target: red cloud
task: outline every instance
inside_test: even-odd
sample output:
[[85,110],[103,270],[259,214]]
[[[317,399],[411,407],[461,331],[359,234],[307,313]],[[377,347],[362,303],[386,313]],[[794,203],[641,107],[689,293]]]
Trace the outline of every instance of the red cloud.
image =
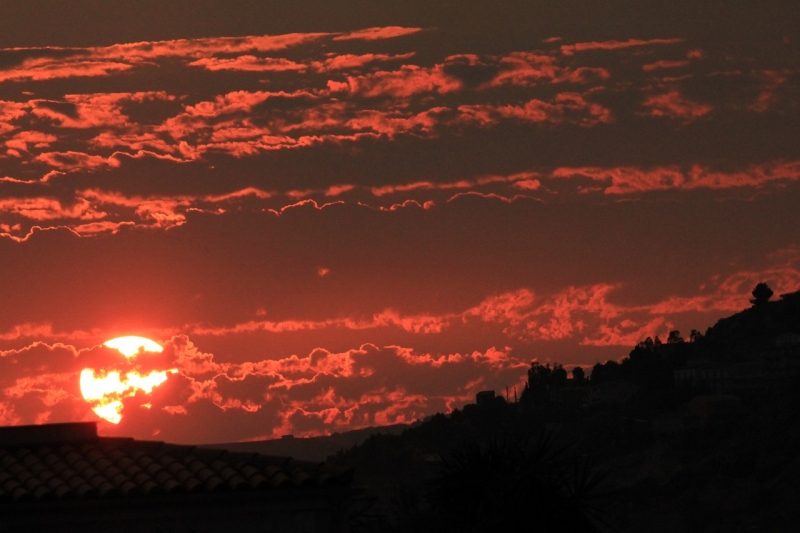
[[594,81],[610,79],[610,74],[607,69],[599,67],[580,67],[573,70],[564,69],[553,81],[553,83],[563,83],[565,82],[579,84],[586,84]]
[[511,183],[513,187],[531,190],[536,190],[540,185],[539,181],[531,178],[539,175],[533,172],[521,172],[507,176],[491,175],[479,177],[473,180],[469,180],[463,179],[455,182],[437,183],[426,181],[421,181],[407,184],[389,185],[371,188],[372,195],[380,197],[385,195],[418,190],[438,190],[469,189],[491,184],[502,183]]
[[27,111],[26,112],[27,105],[23,103],[0,100],[0,136],[16,129],[16,126],[10,123],[26,115]]
[[607,194],[628,194],[636,192],[659,190],[665,190],[684,187],[686,179],[684,173],[674,168],[658,168],[650,170],[644,170],[632,167],[596,168],[585,168],[558,168],[551,173],[550,178],[570,178],[578,176],[588,178],[594,181],[609,183],[611,184],[603,190]]
[[301,64],[282,58],[260,58],[250,55],[246,55],[230,59],[208,58],[202,58],[190,63],[189,66],[195,66],[202,67],[209,71],[227,70],[250,71],[256,72],[273,71],[277,72],[286,71],[302,71],[308,68],[306,65]]
[[119,44],[106,47],[97,47],[85,49],[91,56],[101,58],[113,58],[128,61],[134,63],[166,57],[203,57],[221,53],[230,54],[248,52],[266,52],[284,49],[320,39],[331,34],[323,33],[292,33],[283,35],[269,36],[219,37],[192,39],[185,39]]
[[6,146],[13,149],[25,152],[28,152],[28,144],[33,144],[35,148],[45,148],[57,140],[57,136],[36,131],[22,131],[13,136],[11,139],[5,142]]
[[412,27],[388,26],[386,27],[375,27],[356,31],[334,37],[334,40],[373,40],[393,38],[413,34],[422,31],[422,28]]
[[[155,427],[161,430],[160,437],[175,441],[209,442],[219,438],[213,429],[237,420],[244,433],[234,438],[275,437],[288,433],[303,436],[320,435],[344,428],[351,429],[373,425],[409,422],[439,411],[445,411],[473,398],[479,387],[492,386],[500,380],[516,384],[527,362],[518,360],[506,350],[493,348],[469,353],[432,354],[398,346],[379,347],[369,344],[342,352],[332,352],[318,347],[302,358],[295,355],[278,359],[244,363],[216,365],[211,354],[201,354],[184,336],[168,342],[164,352],[175,352],[181,371],[147,397],[127,399],[121,425],[107,430],[132,435],[151,435]],[[192,372],[192,368],[199,369],[203,377]],[[149,409],[139,408],[146,400]],[[190,433],[187,428],[204,428]]]
[[17,52],[27,50],[45,52],[52,50],[62,53],[72,51],[74,54],[56,58],[50,57],[27,59],[18,67],[0,72],[0,82],[10,80],[45,80],[59,78],[82,76],[107,76],[113,73],[129,70],[136,65],[166,57],[205,58],[222,53],[229,54],[247,52],[265,52],[283,49],[319,39],[331,34],[321,33],[296,33],[274,36],[223,37],[130,43],[101,47],[67,49],[50,47],[15,49]]
[[417,133],[430,133],[438,123],[438,115],[448,111],[446,108],[434,108],[407,117],[400,113],[377,111],[373,110],[357,112],[356,117],[347,121],[345,125],[355,131],[370,130],[377,134],[392,137],[398,134]]
[[502,58],[500,63],[503,68],[487,86],[497,86],[507,84],[522,86],[532,85],[537,81],[543,79],[550,80],[556,77],[559,69],[555,64],[555,60],[552,56],[538,54],[533,52],[515,52]]
[[38,58],[25,60],[19,67],[7,70],[0,71],[0,82],[7,81],[35,80],[39,81],[60,78],[77,77],[107,76],[113,73],[129,70],[132,66],[123,62],[82,60],[77,58],[65,59]]
[[122,133],[115,131],[106,131],[99,134],[90,140],[89,144],[98,148],[116,148],[123,147],[131,150],[140,151],[148,150],[151,151],[155,150],[162,153],[175,153],[179,151],[179,147],[166,141],[160,136],[154,133]]
[[765,112],[772,108],[777,101],[776,94],[777,89],[788,80],[788,72],[781,73],[773,71],[765,71],[760,75],[761,81],[761,90],[755,102],[746,107],[751,111],[758,112]]
[[464,105],[457,107],[460,114],[459,121],[484,126],[490,126],[496,124],[502,119],[514,119],[528,122],[547,123],[560,123],[566,121],[577,123],[583,126],[591,126],[601,123],[611,122],[612,118],[610,110],[601,105],[585,100],[583,96],[577,93],[559,93],[552,102],[533,99],[521,105],[505,105],[501,106],[487,105]]
[[51,324],[40,324],[26,323],[24,324],[16,325],[7,332],[0,334],[0,340],[15,340],[24,337],[35,337],[39,339],[46,338],[51,338],[55,336],[53,332]]
[[614,50],[635,47],[655,45],[667,45],[680,43],[684,41],[683,39],[675,38],[669,39],[651,39],[647,40],[631,39],[624,41],[613,40],[601,42],[584,42],[567,45],[562,45],[560,48],[563,55],[572,55],[577,52],[592,50]]
[[355,187],[354,185],[344,184],[338,185],[332,185],[324,192],[325,196],[333,197],[341,195],[354,189]]
[[270,198],[273,194],[253,187],[249,187],[236,191],[220,195],[211,195],[204,198],[207,201],[217,203],[241,198],[251,196],[261,199],[265,199]]
[[322,61],[314,61],[307,64],[299,63],[283,58],[261,58],[251,55],[239,56],[235,58],[219,58],[211,57],[199,59],[190,63],[189,66],[199,66],[211,71],[230,70],[261,72],[304,71],[311,69],[321,72],[360,68],[372,62],[398,61],[408,59],[414,56],[413,52],[399,55],[377,54],[370,54],[354,55],[350,54],[338,55],[334,54]]
[[425,68],[414,65],[405,65],[398,70],[392,71],[379,71],[374,73],[358,76],[348,76],[345,82],[328,81],[328,87],[334,92],[345,91],[364,97],[392,96],[398,98],[406,98],[419,93],[430,92],[445,93],[455,91],[461,88],[461,82],[445,74],[441,64],[431,68]]
[[333,55],[323,61],[316,61],[312,63],[314,69],[321,72],[359,68],[372,62],[398,61],[408,59],[414,56],[414,52],[396,55],[380,54],[371,54],[354,55],[350,54],[338,55]]
[[[314,41],[334,34],[324,33],[293,33],[274,36],[221,37],[128,43],[102,47],[77,48],[67,49],[54,47],[18,48],[14,51],[58,52],[61,57],[38,57],[25,60],[20,66],[0,72],[0,82],[10,80],[45,80],[57,78],[81,76],[106,76],[112,73],[128,70],[137,65],[168,57],[198,58],[200,62],[194,64],[214,70],[231,64],[226,60],[212,59],[213,55],[276,51]],[[370,40],[390,38],[420,32],[421,28],[406,28],[390,26],[365,29],[334,37],[337,41],[353,39]]]
[[681,68],[687,66],[690,62],[687,60],[660,60],[653,63],[643,65],[642,70],[646,72],[651,72],[655,70],[660,69]]
[[150,91],[131,93],[105,93],[65,95],[63,101],[39,100],[31,101],[32,106],[31,113],[35,116],[48,119],[65,128],[86,128],[120,126],[124,126],[128,124],[130,118],[122,113],[121,105],[126,102],[138,102],[161,100],[174,100],[174,96],[170,95],[163,91]]
[[773,257],[774,264],[760,271],[741,271],[727,276],[719,281],[715,281],[709,293],[685,297],[673,296],[648,307],[648,313],[655,315],[666,315],[692,312],[707,313],[729,313],[741,310],[751,298],[751,291],[756,284],[767,279],[777,294],[795,292],[800,285],[800,251],[796,248],[789,248]]
[[12,213],[33,220],[42,221],[69,218],[83,220],[93,220],[105,217],[105,213],[97,211],[88,201],[80,201],[71,206],[64,206],[59,200],[48,198],[7,198],[0,200],[0,212]]
[[664,317],[657,317],[643,324],[630,320],[623,320],[617,324],[604,324],[600,326],[597,334],[592,337],[587,337],[582,340],[581,344],[591,346],[633,346],[647,337],[652,337],[659,334],[664,335],[673,328],[672,324],[666,321]]
[[707,114],[713,110],[712,106],[691,101],[684,97],[677,91],[671,91],[666,93],[657,95],[649,96],[643,103],[644,106],[650,108],[649,114],[653,116],[682,119],[684,123],[690,122]]
[[116,167],[120,166],[119,160],[112,156],[106,157],[71,151],[65,152],[47,152],[36,155],[35,160],[45,163],[51,167],[56,169],[69,171],[80,170],[89,170],[104,167]]
[[261,104],[271,98],[315,98],[312,94],[305,91],[291,93],[262,91],[234,91],[226,94],[217,96],[213,101],[203,101],[193,105],[187,105],[182,113],[166,120],[157,130],[167,133],[177,140],[185,138],[209,128],[216,130],[230,130],[232,137],[253,136],[266,134],[268,130],[253,128],[252,124],[242,121],[236,122],[231,119],[236,115],[246,115],[250,113],[254,106]]
[[739,187],[761,187],[772,181],[796,181],[800,179],[800,161],[776,162],[764,165],[751,167],[739,172],[718,172],[696,165],[685,171],[675,167],[661,167],[653,169],[644,169],[633,167],[622,167],[600,168],[595,167],[573,168],[558,168],[550,174],[550,178],[566,178],[583,177],[599,182],[609,184],[604,190],[605,194],[628,194],[641,192],[676,189],[683,189],[687,190],[700,188],[719,189]]
[[[237,333],[264,331],[275,333],[316,330],[326,328],[345,328],[353,330],[359,330],[386,327],[397,327],[409,332],[418,333],[438,333],[445,329],[455,315],[437,316],[422,315],[404,316],[391,309],[387,309],[374,315],[371,320],[358,320],[350,318],[340,318],[316,321],[308,320],[286,320],[277,322],[265,320],[245,322],[226,327],[213,327],[197,326],[192,328],[191,333],[198,335],[222,336]],[[323,273],[318,275],[323,276],[328,273],[328,269],[322,269]]]

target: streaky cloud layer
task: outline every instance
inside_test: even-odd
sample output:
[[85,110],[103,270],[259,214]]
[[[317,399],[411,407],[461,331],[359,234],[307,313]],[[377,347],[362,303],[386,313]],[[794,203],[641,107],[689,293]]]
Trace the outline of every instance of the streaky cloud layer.
[[[456,17],[446,3],[381,5],[379,9],[285,6],[280,2],[195,10],[191,18],[157,20],[131,6],[120,8],[135,25],[106,16],[83,35],[68,32],[77,14],[65,14],[61,27],[0,19],[0,200],[0,271],[7,281],[0,313],[0,424],[99,420],[79,388],[83,369],[119,388],[109,413],[119,424],[101,423],[103,434],[196,443],[317,434],[413,420],[463,407],[479,390],[521,387],[530,361],[584,367],[623,356],[641,339],[707,328],[719,318],[748,307],[751,288],[763,280],[779,295],[800,289],[800,149],[798,145],[800,61],[785,9],[698,7],[692,14],[675,6],[621,6],[614,18],[598,6],[515,1],[490,6],[462,1]],[[132,334],[163,344],[164,352],[128,360],[102,343]],[[126,378],[155,375],[161,381],[151,387],[125,386]]]

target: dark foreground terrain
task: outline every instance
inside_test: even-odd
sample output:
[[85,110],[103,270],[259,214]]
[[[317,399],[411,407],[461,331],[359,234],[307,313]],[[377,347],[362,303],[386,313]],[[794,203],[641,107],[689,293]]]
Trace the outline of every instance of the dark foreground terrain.
[[498,530],[663,532],[800,531],[795,511],[800,494],[800,297],[794,292],[774,302],[761,301],[685,342],[676,331],[667,343],[647,338],[622,361],[597,365],[588,379],[578,372],[569,380],[563,368],[532,364],[525,392],[518,403],[509,403],[491,393],[448,415],[438,414],[398,435],[378,435],[328,458],[331,463],[355,468],[355,481],[367,490],[353,514],[357,531],[494,531]]

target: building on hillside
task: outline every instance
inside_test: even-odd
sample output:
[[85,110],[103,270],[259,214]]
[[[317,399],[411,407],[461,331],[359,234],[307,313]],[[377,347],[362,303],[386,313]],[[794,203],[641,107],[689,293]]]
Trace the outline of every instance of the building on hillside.
[[763,358],[764,370],[767,377],[771,379],[792,378],[800,377],[800,335],[789,333],[775,338],[774,343],[774,349],[764,354]]
[[617,405],[621,405],[629,402],[639,390],[639,386],[623,379],[595,385],[589,388],[587,396],[587,403],[590,405],[602,404]]
[[552,398],[554,402],[574,406],[580,406],[586,403],[589,391],[590,388],[572,384],[561,387],[554,388],[552,392]]
[[800,335],[789,333],[774,338],[773,347],[762,352],[753,354],[748,360],[729,363],[720,363],[708,360],[689,360],[683,368],[676,369],[673,373],[676,385],[690,387],[702,387],[715,392],[759,393],[782,383],[791,383],[791,379],[800,378]]
[[705,426],[719,424],[729,424],[735,422],[741,415],[743,411],[743,404],[740,398],[731,395],[721,394],[696,396],[689,401],[687,406],[689,413],[698,417],[701,426]]
[[352,471],[325,465],[251,453],[240,453],[124,438],[98,437],[95,422],[0,428],[0,531],[73,532],[206,532],[335,533],[348,531],[347,514],[353,493],[351,486]]
[[711,390],[716,391],[727,390],[732,387],[732,381],[731,370],[729,366],[718,364],[708,360],[702,359],[688,360],[685,366],[674,371],[673,374],[676,385],[693,387],[704,386]]
[[495,390],[487,390],[485,391],[481,391],[476,394],[476,405],[481,406],[488,406],[494,404],[495,394]]

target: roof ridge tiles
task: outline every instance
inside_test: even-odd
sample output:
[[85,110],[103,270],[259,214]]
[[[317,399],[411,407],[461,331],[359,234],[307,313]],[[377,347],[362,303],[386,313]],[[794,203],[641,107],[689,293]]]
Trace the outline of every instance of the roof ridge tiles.
[[[137,494],[208,493],[224,491],[271,490],[275,488],[325,486],[349,481],[353,475],[350,471],[311,461],[298,461],[290,457],[258,454],[251,452],[233,452],[221,449],[115,437],[96,437],[30,442],[16,441],[10,444],[0,439],[0,500],[50,500],[121,497]],[[38,430],[40,436],[48,431]],[[86,426],[77,426],[82,431]]]

